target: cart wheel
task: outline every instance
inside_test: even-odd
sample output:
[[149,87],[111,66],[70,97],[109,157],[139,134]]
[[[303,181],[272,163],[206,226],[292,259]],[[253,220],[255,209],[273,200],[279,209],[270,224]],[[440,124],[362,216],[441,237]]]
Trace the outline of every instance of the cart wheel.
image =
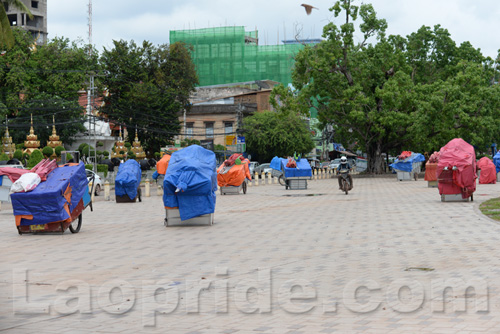
[[414,180],[417,181],[418,179],[418,175],[415,171],[414,173]]
[[138,190],[138,198],[139,202],[142,202],[141,194],[142,192],[140,188]]
[[471,197],[471,201],[473,201],[473,194],[471,194],[470,199]]
[[69,229],[71,233],[78,233],[80,230],[82,223],[82,215],[81,213],[78,217],[78,219],[71,222],[70,226],[69,224]]
[[242,185],[242,189],[244,194],[246,194],[247,190],[247,184],[245,180]]
[[20,235],[22,235],[22,232],[19,226],[17,228],[19,236]]
[[283,174],[281,174],[278,179],[280,185],[285,186],[286,184],[285,185],[286,181],[284,179]]
[[167,227],[168,227],[168,220],[166,217],[164,220],[164,226]]

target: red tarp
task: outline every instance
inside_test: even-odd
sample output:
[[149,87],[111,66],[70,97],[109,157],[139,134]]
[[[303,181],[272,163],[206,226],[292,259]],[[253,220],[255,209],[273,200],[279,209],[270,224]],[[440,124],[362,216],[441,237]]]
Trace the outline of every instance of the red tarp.
[[428,162],[427,164],[426,162],[425,169],[426,167],[424,178],[425,181],[437,181],[437,176],[436,171],[437,173],[437,163],[432,163]]
[[218,169],[217,172],[217,179],[219,187],[236,186],[240,186],[244,182],[245,178],[251,179],[251,175],[249,169],[249,159],[243,159],[240,165],[233,164],[231,167],[225,166],[224,162]]
[[39,175],[42,182],[46,180],[47,175],[54,170],[57,166],[57,161],[48,159],[42,159],[37,165],[30,170],[10,167],[2,167],[0,170],[0,176],[5,175],[13,182],[17,181],[23,174],[28,173],[35,173]]
[[479,182],[481,184],[488,184],[492,183],[495,184],[496,182],[496,168],[493,162],[487,157],[483,157],[478,161],[477,166],[481,171],[480,173]]
[[475,152],[473,146],[467,143],[462,138],[455,138],[440,149],[440,155],[437,170],[439,194],[462,194],[463,199],[470,197],[476,189],[476,165]]

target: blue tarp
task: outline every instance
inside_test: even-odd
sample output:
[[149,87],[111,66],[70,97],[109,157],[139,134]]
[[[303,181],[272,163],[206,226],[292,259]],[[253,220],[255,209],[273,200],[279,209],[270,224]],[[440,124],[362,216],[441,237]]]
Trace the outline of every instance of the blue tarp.
[[[165,207],[178,207],[182,221],[206,214],[214,213],[215,209],[217,184],[216,158],[214,153],[197,145],[192,145],[181,150],[174,152],[171,157],[164,181],[164,193],[163,198]],[[178,188],[179,192],[175,193]]]
[[270,168],[274,169],[275,170],[282,171],[281,159],[279,157],[275,156],[271,161],[270,164]]
[[126,195],[132,200],[137,197],[137,191],[141,181],[141,170],[140,166],[138,162],[132,159],[130,159],[121,164],[120,164],[118,172],[115,181],[115,195],[122,196]]
[[296,168],[287,168],[286,165],[288,163],[288,159],[281,159],[282,168],[284,171],[285,178],[294,177],[311,177],[312,175],[312,170],[310,165],[307,159],[301,159],[297,162],[296,160],[297,166]]
[[35,189],[30,192],[24,193],[15,193],[11,194],[11,199],[14,215],[33,215],[33,220],[25,219],[21,219],[21,225],[28,225],[43,224],[65,220],[70,218],[64,207],[67,202],[64,194],[69,185],[71,189],[71,201],[68,205],[71,213],[77,205],[88,192],[88,183],[84,164],[80,163],[79,165],[75,166],[58,167],[48,174],[46,181],[40,183]]
[[496,171],[497,173],[500,172],[500,151],[499,151],[494,155],[493,160],[493,162],[496,168]]
[[409,158],[402,160],[397,160],[392,164],[388,165],[391,167],[395,170],[397,170],[405,172],[412,172],[413,168],[413,163],[426,161],[425,160],[425,158],[422,154],[418,153],[412,153],[412,154]]

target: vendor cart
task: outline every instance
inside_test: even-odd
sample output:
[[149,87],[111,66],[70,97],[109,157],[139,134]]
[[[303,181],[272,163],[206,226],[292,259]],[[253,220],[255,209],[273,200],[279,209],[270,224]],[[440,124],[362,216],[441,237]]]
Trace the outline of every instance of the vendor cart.
[[221,195],[232,194],[240,194],[241,191],[245,195],[247,191],[247,180],[251,180],[251,176],[249,168],[249,160],[244,158],[238,154],[234,154],[220,165],[217,171],[217,182],[219,186]]
[[91,198],[89,194],[88,182],[83,162],[78,164],[69,164],[56,168],[46,176],[46,180],[42,182],[31,191],[25,192],[12,193],[11,198],[15,219],[17,229],[19,234],[29,233],[56,232],[64,233],[68,228],[73,233],[79,232],[82,224],[82,213],[85,208],[90,205],[92,211],[92,205]]
[[425,158],[422,154],[418,153],[414,153],[412,152],[410,156],[404,159],[397,159],[394,163],[390,165],[396,172],[398,181],[413,180],[418,181],[418,175],[421,171],[421,165]]
[[457,201],[473,201],[473,194],[476,189],[476,161],[474,147],[460,138],[457,138],[452,140],[440,149],[440,157],[437,168],[438,184],[439,192],[442,202]]
[[312,170],[310,165],[306,159],[296,159],[296,167],[286,167],[288,163],[288,159],[281,159],[281,164],[282,172],[278,179],[279,183],[287,189],[294,190],[303,190],[307,189],[307,180],[310,180],[312,177]]
[[141,196],[141,190],[140,185],[142,173],[138,162],[131,159],[120,165],[115,181],[115,188],[116,202],[119,203],[142,201]]
[[214,153],[198,145],[192,145],[188,147],[173,153],[170,160],[168,168],[165,175],[163,200],[166,213],[164,223],[165,227],[183,225],[212,225],[214,222],[214,216],[217,185],[216,160]]

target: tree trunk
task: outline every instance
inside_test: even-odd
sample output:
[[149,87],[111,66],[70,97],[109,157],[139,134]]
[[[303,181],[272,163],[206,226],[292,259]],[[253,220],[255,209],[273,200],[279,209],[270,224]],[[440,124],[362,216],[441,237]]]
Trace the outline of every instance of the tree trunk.
[[382,174],[384,170],[383,166],[384,166],[383,162],[384,162],[382,155],[381,143],[379,142],[375,142],[377,143],[372,143],[371,145],[367,145],[366,150],[367,148],[367,154],[368,162],[367,160],[368,167],[367,169],[368,173],[375,174]]

